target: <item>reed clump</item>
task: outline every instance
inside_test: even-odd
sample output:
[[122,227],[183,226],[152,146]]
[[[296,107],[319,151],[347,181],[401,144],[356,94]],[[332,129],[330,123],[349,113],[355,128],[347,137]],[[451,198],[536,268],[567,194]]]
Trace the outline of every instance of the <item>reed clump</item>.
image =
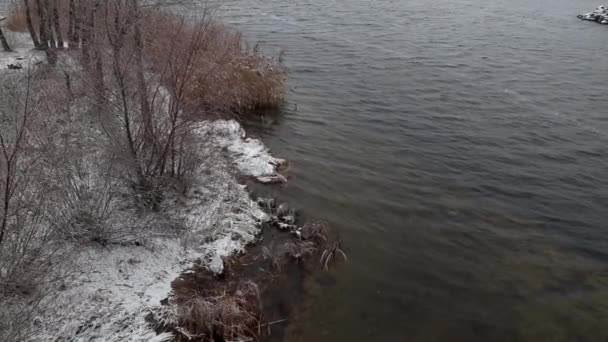
[[250,340],[260,335],[262,315],[262,302],[258,285],[251,280],[240,280],[227,274],[226,278],[222,278],[201,267],[196,267],[193,273],[178,278],[173,284],[173,295],[171,299],[171,305],[175,308],[169,324],[164,324],[163,330],[173,330],[177,336],[177,341],[227,341]]
[[167,71],[186,62],[192,65],[188,72],[177,76],[188,79],[183,90],[187,111],[196,118],[205,117],[245,116],[258,110],[278,110],[283,102],[287,87],[287,69],[276,59],[261,55],[256,48],[250,48],[244,43],[240,33],[215,21],[205,22],[205,27],[201,28],[199,23],[193,23],[167,13],[162,13],[145,18],[144,31],[146,41],[155,42],[147,45],[147,55],[150,61],[150,66],[156,75],[164,75],[162,82],[170,89],[175,80],[176,73]]

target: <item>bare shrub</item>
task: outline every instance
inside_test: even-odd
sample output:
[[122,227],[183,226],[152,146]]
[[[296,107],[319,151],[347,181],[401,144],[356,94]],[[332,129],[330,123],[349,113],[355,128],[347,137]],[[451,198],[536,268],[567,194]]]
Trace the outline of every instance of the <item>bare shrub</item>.
[[51,198],[44,186],[45,170],[43,163],[45,148],[39,142],[46,133],[40,123],[40,109],[48,99],[42,95],[41,84],[32,79],[30,74],[23,78],[7,78],[8,82],[0,86],[0,134],[0,300],[3,304],[0,308],[0,322],[5,325],[0,331],[0,339],[18,340],[31,333],[30,326],[40,304],[48,295],[49,290],[62,276],[61,266],[69,252],[68,248],[54,240],[55,232],[46,214]]
[[116,225],[112,220],[126,204],[120,200],[119,186],[118,181],[109,177],[102,165],[77,161],[65,168],[65,175],[56,191],[57,202],[52,206],[49,216],[54,218],[53,223],[57,233],[62,239],[80,242],[92,242],[104,245],[117,242],[124,243],[137,239],[131,226],[126,221]]

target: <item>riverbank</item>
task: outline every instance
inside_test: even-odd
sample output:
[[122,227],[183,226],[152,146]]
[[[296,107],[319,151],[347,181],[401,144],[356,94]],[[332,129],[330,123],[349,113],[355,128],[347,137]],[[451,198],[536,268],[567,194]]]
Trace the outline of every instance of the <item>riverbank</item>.
[[[168,218],[153,214],[136,218],[145,222],[146,230],[123,235],[118,239],[106,240],[96,244],[64,246],[71,249],[69,269],[70,276],[56,288],[53,296],[42,303],[45,309],[37,312],[34,325],[36,332],[29,340],[46,341],[61,337],[87,341],[165,341],[176,337],[172,332],[156,336],[155,325],[150,322],[149,313],[177,314],[178,307],[172,301],[172,284],[194,267],[203,267],[219,275],[224,273],[224,259],[246,253],[248,244],[255,242],[263,224],[269,223],[270,217],[257,202],[252,200],[245,186],[237,182],[234,165],[247,166],[262,165],[265,159],[274,159],[266,152],[244,156],[251,151],[244,149],[234,150],[223,157],[217,154],[209,162],[214,166],[201,168],[195,185],[183,194],[167,194],[160,211],[168,213]],[[115,204],[117,209],[112,213],[114,224],[109,230],[117,232],[133,229],[127,224],[137,224],[128,216],[133,214],[127,202]],[[213,125],[214,133],[207,139],[214,140],[221,131],[223,140],[229,137],[234,141],[245,142],[239,131],[221,130],[228,123],[233,127],[238,126],[237,122],[221,122],[204,123],[201,130]],[[223,149],[225,145],[212,143],[209,147],[208,156]],[[263,177],[278,177],[277,168],[269,164],[273,173],[265,173]],[[259,141],[250,139],[246,142],[264,148]],[[240,173],[252,177],[257,175]]]
[[[266,199],[253,198],[245,182],[284,183],[285,160],[274,157],[260,140],[248,136],[234,116],[246,115],[251,109],[277,107],[284,90],[283,67],[243,46],[239,35],[210,19],[186,20],[177,15],[135,7],[123,7],[118,1],[115,8],[101,3],[84,10],[91,25],[75,37],[72,17],[65,21],[71,30],[51,26],[42,37],[46,13],[35,11],[38,30],[7,34],[12,51],[0,53],[0,72],[3,122],[0,128],[4,201],[0,231],[0,328],[0,339],[32,341],[66,340],[85,341],[223,341],[249,339],[271,334],[271,326],[288,318],[275,319],[265,300],[277,277],[297,273],[311,261],[325,266],[340,254],[339,242],[331,240],[322,224],[297,225],[295,211]],[[260,244],[263,225],[280,233]],[[113,27],[94,26],[111,16],[115,22]],[[13,16],[25,15],[28,9],[17,9]],[[15,27],[20,21],[9,18]],[[49,8],[47,14],[62,8]]]

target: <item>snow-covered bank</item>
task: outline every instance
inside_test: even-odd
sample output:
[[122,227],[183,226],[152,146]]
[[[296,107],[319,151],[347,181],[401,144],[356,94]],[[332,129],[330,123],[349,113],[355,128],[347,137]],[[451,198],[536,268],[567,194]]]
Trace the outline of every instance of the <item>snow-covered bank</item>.
[[[240,175],[260,177],[278,177],[277,161],[258,139],[246,139],[240,125],[234,121],[201,122],[199,130],[206,135],[201,140],[202,150],[210,158],[201,168],[195,185],[186,194],[170,196],[161,204],[170,217],[170,222],[181,222],[180,229],[155,224],[150,226],[149,237],[138,243],[98,245],[87,246],[75,255],[74,259],[78,275],[56,294],[45,312],[41,313],[35,322],[37,334],[30,340],[35,341],[47,341],[61,338],[72,341],[160,341],[172,338],[171,334],[157,335],[145,318],[149,313],[160,310],[170,310],[170,305],[161,306],[161,301],[170,296],[171,282],[195,263],[203,264],[218,273],[223,269],[223,257],[236,253],[245,252],[245,246],[254,240],[259,232],[260,224],[269,219],[257,202],[252,201],[245,187],[237,182],[232,166],[237,164]],[[222,153],[225,148],[229,153]]]
[[247,137],[245,130],[235,120],[219,120],[208,122],[200,126],[197,133],[203,136],[209,136],[217,146],[227,149],[231,154],[238,169],[242,175],[251,176],[263,183],[269,183],[286,182],[285,177],[278,172],[285,167],[287,163],[285,160],[273,157],[268,150],[260,140]]
[[576,16],[580,19],[590,21],[594,21],[601,24],[608,24],[608,6],[599,6],[595,11],[585,14],[584,14]]

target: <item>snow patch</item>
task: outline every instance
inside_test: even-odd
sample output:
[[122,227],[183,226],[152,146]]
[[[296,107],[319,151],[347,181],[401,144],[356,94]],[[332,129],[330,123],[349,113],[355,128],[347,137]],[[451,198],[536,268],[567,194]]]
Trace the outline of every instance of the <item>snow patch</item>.
[[0,72],[14,71],[18,71],[26,69],[41,62],[44,58],[44,52],[35,50],[33,44],[32,44],[28,34],[8,31],[4,33],[13,52],[5,52],[0,50]]
[[235,164],[242,175],[251,176],[263,183],[282,183],[286,182],[285,177],[278,172],[288,164],[285,160],[273,157],[263,143],[258,139],[247,137],[245,131],[237,121],[233,120],[216,120],[204,122],[195,132],[203,136],[209,136],[216,145],[229,151],[234,159]]

